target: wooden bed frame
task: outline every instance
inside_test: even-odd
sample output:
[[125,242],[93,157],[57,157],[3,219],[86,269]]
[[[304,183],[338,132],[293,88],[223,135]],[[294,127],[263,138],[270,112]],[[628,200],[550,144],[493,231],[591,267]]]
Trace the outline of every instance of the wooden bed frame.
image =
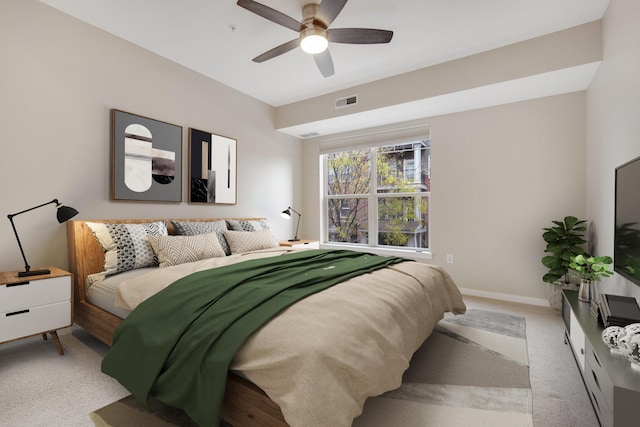
[[[85,282],[88,275],[102,271],[104,263],[104,253],[99,243],[83,220],[68,221],[67,231],[68,235],[69,269],[73,275],[74,287],[74,322],[105,343],[110,346],[115,328],[121,323],[122,319],[86,301],[85,296]],[[222,410],[222,419],[235,427],[251,426],[280,427],[289,426],[285,421],[278,405],[274,402],[259,388],[252,383],[234,374],[230,373],[227,380],[227,388]],[[166,219],[127,219],[123,220],[85,220],[89,222],[112,223],[142,223],[160,221],[167,221],[168,234],[175,234],[174,230],[170,221]],[[211,218],[201,219],[173,219],[179,221],[207,222],[223,220]],[[263,218],[228,218],[235,219],[255,220]]]

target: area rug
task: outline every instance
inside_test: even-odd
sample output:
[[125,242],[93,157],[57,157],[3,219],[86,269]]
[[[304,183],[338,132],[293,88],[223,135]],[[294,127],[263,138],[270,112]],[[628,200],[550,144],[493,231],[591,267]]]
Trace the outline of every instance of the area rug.
[[527,346],[525,332],[525,319],[518,316],[470,308],[464,316],[448,315],[437,325],[436,329],[415,354],[399,388],[367,401],[362,415],[355,420],[353,427],[411,426],[448,427],[464,426],[519,427],[533,426],[531,389],[529,375]]
[[[435,330],[415,354],[405,374],[400,388],[367,400],[362,415],[354,420],[353,427],[424,426],[434,427],[441,426],[453,427],[460,426],[522,427],[533,426],[531,393],[524,317],[470,308],[463,316],[448,315],[437,325]],[[147,427],[196,426],[182,411],[168,407],[154,400],[146,407],[129,396],[89,414],[97,427],[143,426]]]

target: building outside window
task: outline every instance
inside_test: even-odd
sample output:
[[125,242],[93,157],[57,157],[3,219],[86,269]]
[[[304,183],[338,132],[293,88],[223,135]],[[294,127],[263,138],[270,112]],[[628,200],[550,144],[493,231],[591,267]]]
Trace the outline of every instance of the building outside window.
[[326,180],[324,193],[326,218],[324,234],[326,242],[362,245],[373,247],[392,247],[425,250],[429,248],[429,202],[431,186],[430,163],[430,138],[406,143],[328,153],[322,156]]

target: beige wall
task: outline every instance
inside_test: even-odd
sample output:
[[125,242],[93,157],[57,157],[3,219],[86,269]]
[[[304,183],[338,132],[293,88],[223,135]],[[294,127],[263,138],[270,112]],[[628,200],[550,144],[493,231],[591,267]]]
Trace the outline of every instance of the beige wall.
[[[5,0],[0,18],[0,125],[2,129],[0,171],[3,216],[57,198],[81,211],[80,218],[262,216],[269,217],[278,235],[287,238],[295,225],[281,220],[277,212],[290,205],[302,210],[301,237],[319,237],[319,186],[318,141],[299,141],[274,131],[274,109],[218,83],[78,21],[33,0]],[[592,219],[598,253],[612,253],[613,215],[613,168],[640,154],[640,56],[636,47],[640,32],[636,23],[640,18],[640,4],[633,0],[612,0],[603,24],[604,61],[588,91],[420,120],[432,125],[433,148],[432,261],[445,266],[461,287],[477,292],[531,300],[544,299],[541,228],[567,214]],[[239,163],[238,204],[234,206],[203,206],[186,204],[187,181],[183,182],[184,203],[178,204],[125,203],[109,201],[110,108],[116,108],[181,125],[183,129],[183,157],[187,159],[187,130],[190,126],[237,138]],[[65,228],[55,223],[53,206],[15,218],[31,265],[49,264],[67,267]],[[21,268],[22,262],[8,220],[0,221],[0,270]],[[639,289],[616,277],[611,285],[632,293]],[[454,253],[455,264],[445,264],[445,254]]]
[[[581,92],[426,119],[421,122],[431,124],[432,148],[432,196],[431,211],[432,263],[444,266],[460,287],[474,293],[543,304],[547,291],[541,279],[546,269],[539,263],[543,253],[542,228],[567,215],[585,217],[585,93]],[[305,182],[305,211],[319,211],[320,205],[317,189],[319,178],[314,183],[312,178],[319,175],[318,156],[321,140],[305,141],[305,170],[310,171]],[[454,264],[446,264],[447,253],[454,254]],[[314,236],[319,236],[319,230],[314,230]],[[393,133],[388,133],[386,137],[393,138]]]
[[[247,216],[265,216],[269,219],[278,237],[286,238],[293,234],[294,224],[281,218],[279,212],[290,205],[296,206],[302,190],[300,181],[302,148],[300,141],[277,132],[273,127],[273,108],[167,60],[61,13],[34,0],[3,0],[0,16],[0,179],[1,185],[0,253],[1,271],[23,268],[23,263],[7,215],[57,198],[80,211],[80,218],[210,217]],[[114,108],[183,126],[183,204],[114,202],[109,200],[110,152],[110,108]],[[187,204],[188,132],[189,126],[238,139],[238,204],[230,206],[212,206],[192,205]],[[54,205],[15,217],[15,221],[30,264],[34,267],[45,265],[67,266],[66,243],[66,226],[56,223]]]
[[[616,167],[640,155],[640,51],[637,46],[640,41],[640,3],[636,0],[612,0],[603,21],[603,61],[587,93],[587,166],[586,170],[587,192],[587,208],[588,216],[592,221],[592,235],[595,245],[595,253],[599,255],[613,255],[614,215],[614,171]],[[617,274],[602,283],[601,290],[606,293],[615,293],[633,294],[640,299],[640,288]],[[640,203],[640,189],[637,202]]]

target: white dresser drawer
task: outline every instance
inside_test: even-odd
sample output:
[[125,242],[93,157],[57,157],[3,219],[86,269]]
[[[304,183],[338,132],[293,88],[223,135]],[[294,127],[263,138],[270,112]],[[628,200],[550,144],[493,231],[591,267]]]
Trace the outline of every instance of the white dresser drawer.
[[574,354],[578,362],[578,365],[584,377],[585,367],[585,344],[586,338],[584,333],[573,311],[570,311],[570,337],[571,345],[574,351]]
[[71,326],[71,301],[66,301],[47,305],[43,305],[32,308],[6,313],[0,314],[0,342],[3,342],[66,327]]
[[56,277],[36,280],[25,280],[21,282],[13,284],[7,284],[0,285],[0,314],[43,305],[71,300],[71,276]]

